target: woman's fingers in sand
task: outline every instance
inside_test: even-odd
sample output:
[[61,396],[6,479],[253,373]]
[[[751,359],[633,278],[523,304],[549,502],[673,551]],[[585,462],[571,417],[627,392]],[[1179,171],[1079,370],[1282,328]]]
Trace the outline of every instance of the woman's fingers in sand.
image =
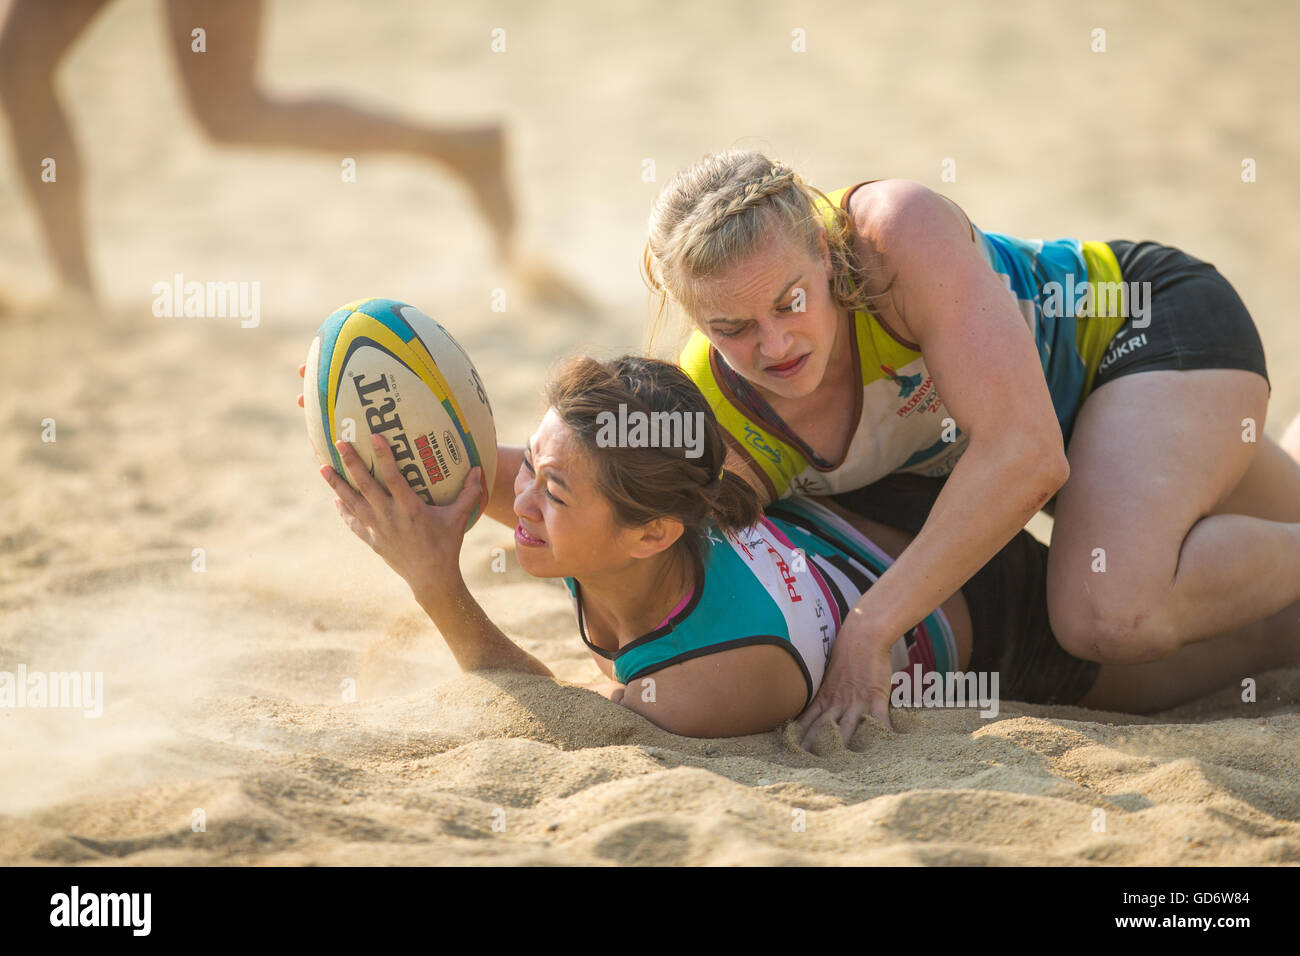
[[856,731],[866,711],[866,706],[854,700],[847,707],[836,721],[841,737],[846,748],[847,748],[853,735]]
[[808,751],[818,735],[824,722],[833,722],[837,728],[846,749],[868,708],[866,704],[853,700],[841,702],[834,700],[823,702],[815,700],[804,713],[796,719],[796,732],[801,735],[801,746]]
[[882,698],[876,695],[870,703],[868,710],[870,716],[880,722],[883,726],[892,731],[893,729],[889,714],[890,704],[888,698]]
[[826,711],[826,707],[823,701],[815,696],[806,709],[795,720],[795,730],[800,740],[800,746],[805,750],[809,749],[812,740]]

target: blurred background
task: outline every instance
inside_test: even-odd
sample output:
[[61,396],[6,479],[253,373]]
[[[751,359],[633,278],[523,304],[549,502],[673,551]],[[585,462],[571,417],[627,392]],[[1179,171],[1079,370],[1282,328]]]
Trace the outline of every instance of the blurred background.
[[[1297,271],[1300,145],[1295,5],[1278,3],[814,2],[425,3],[267,0],[257,75],[265,96],[330,97],[426,126],[501,122],[508,137],[507,169],[519,212],[521,245],[539,249],[603,305],[601,320],[583,328],[591,345],[642,346],[646,298],[636,270],[650,201],[673,172],[713,149],[750,145],[785,159],[825,191],[866,178],[907,177],[947,193],[982,227],[1021,236],[1158,239],[1209,259],[1235,283],[1263,329],[1271,358],[1295,354]],[[70,50],[55,78],[86,164],[87,249],[107,303],[127,310],[150,298],[151,284],[178,271],[195,278],[260,280],[267,326],[306,335],[336,305],[377,293],[412,301],[470,339],[488,322],[524,333],[534,317],[489,311],[489,291],[496,286],[489,236],[462,183],[436,165],[407,155],[359,154],[355,143],[339,142],[333,152],[275,150],[210,144],[186,108],[157,0],[109,2]],[[0,156],[0,292],[21,304],[40,294],[52,276],[6,140]],[[340,182],[340,158],[357,156],[357,182]],[[485,339],[474,357],[492,367],[500,340]],[[1257,160],[1257,182],[1240,181],[1245,157]],[[945,158],[954,162],[956,182],[939,179]],[[505,51],[491,52],[495,28],[504,30]],[[1095,29],[1104,29],[1105,52],[1093,52]],[[643,181],[643,161],[653,160],[655,181]],[[791,50],[799,30],[807,52]]]
[[[589,298],[588,306],[523,288],[503,266],[466,181],[426,157],[361,151],[354,141],[306,151],[212,142],[187,105],[160,0],[116,0],[91,19],[52,77],[83,160],[86,254],[100,297],[96,304],[60,290],[22,179],[41,172],[16,166],[13,128],[0,127],[0,461],[0,663],[104,670],[118,708],[100,724],[35,714],[0,734],[6,755],[0,809],[47,800],[103,770],[115,784],[168,769],[153,742],[172,739],[176,723],[149,708],[161,689],[186,697],[268,695],[315,703],[336,701],[340,675],[360,674],[367,695],[412,692],[455,673],[455,665],[400,581],[339,522],[307,444],[295,373],[320,322],[343,302],[370,295],[406,300],[445,323],[475,360],[495,409],[500,440],[521,443],[537,423],[542,380],[555,358],[583,350],[606,356],[646,347],[650,313],[638,270],[651,200],[674,172],[710,151],[744,145],[786,160],[825,192],[867,178],[910,177],[957,200],[979,227],[1023,237],[1158,240],[1212,262],[1234,283],[1262,331],[1273,385],[1269,430],[1275,437],[1300,404],[1293,363],[1300,359],[1300,141],[1296,5],[1272,2],[808,2],[378,2],[267,0],[255,79],[264,98],[333,98],[419,127],[502,125],[506,140],[505,173],[518,216],[517,249]],[[489,569],[494,549],[512,550],[510,531],[483,523],[468,535],[462,564],[490,614],[569,679],[594,679],[561,587]],[[258,282],[261,319],[155,317],[155,282]],[[10,103],[23,103],[21,60],[3,63]],[[655,351],[671,357],[682,337],[667,331]],[[356,158],[356,182],[342,181],[343,158]],[[38,46],[39,36],[16,37],[16,49]]]

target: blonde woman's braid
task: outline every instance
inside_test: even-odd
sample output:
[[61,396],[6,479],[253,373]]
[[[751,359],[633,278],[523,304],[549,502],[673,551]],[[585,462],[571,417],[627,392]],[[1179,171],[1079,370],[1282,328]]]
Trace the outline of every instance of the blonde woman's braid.
[[701,203],[694,215],[689,215],[679,222],[671,241],[675,247],[686,251],[688,256],[694,251],[706,246],[710,238],[731,218],[761,205],[770,197],[780,194],[799,181],[797,174],[789,167],[780,163],[772,163],[769,173],[746,184],[737,196],[720,208],[716,206],[711,210]]
[[702,157],[697,163],[678,172],[660,194],[652,210],[642,267],[647,285],[660,301],[656,324],[671,298],[690,316],[704,307],[699,296],[708,292],[702,283],[719,275],[759,249],[774,236],[784,236],[816,259],[828,249],[834,273],[830,293],[837,306],[855,312],[871,309],[874,299],[888,293],[888,283],[882,291],[869,292],[868,272],[876,266],[874,262],[861,263],[849,214],[803,180],[790,166],[751,150],[729,150]]
[[719,219],[725,218],[742,213],[758,205],[771,196],[781,193],[797,180],[797,175],[791,168],[775,162],[768,177],[747,184],[742,194],[733,199],[719,215]]

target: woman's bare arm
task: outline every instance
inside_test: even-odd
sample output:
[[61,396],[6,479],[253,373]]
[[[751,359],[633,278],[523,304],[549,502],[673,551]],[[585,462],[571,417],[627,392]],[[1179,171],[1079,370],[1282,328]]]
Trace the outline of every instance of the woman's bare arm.
[[494,624],[473,596],[458,573],[454,580],[435,586],[425,585],[418,591],[412,588],[415,598],[437,627],[460,666],[464,671],[485,670],[514,670],[554,677],[553,673],[540,661],[519,647]]
[[1007,289],[982,257],[950,204],[918,183],[888,182],[854,213],[860,241],[881,256],[883,279],[892,281],[893,320],[921,349],[937,390],[970,443],[946,482],[921,532],[849,614],[835,644],[826,680],[799,724],[809,739],[815,722],[825,717],[836,720],[846,742],[866,711],[889,727],[889,645],[954,593],[1009,540],[1064,483],[1069,473],[1061,433],[1031,332]]
[[790,651],[780,646],[766,644],[740,647],[709,654],[674,665],[628,683],[619,702],[669,732],[690,737],[727,737],[769,732],[797,715],[803,708],[807,698],[807,684]]
[[497,466],[493,487],[490,491],[486,514],[494,520],[511,529],[515,528],[519,518],[514,514],[513,504],[515,496],[514,485],[524,457],[524,446],[497,444]]
[[446,506],[431,506],[420,500],[401,477],[387,441],[381,435],[371,435],[375,470],[382,482],[370,474],[350,442],[336,442],[345,466],[360,488],[355,491],[331,466],[322,466],[320,473],[337,495],[336,505],[347,526],[409,584],[414,597],[437,627],[463,670],[506,669],[553,676],[547,667],[508,638],[488,617],[466,586],[460,571],[459,558],[468,516],[483,497],[481,466],[472,470],[456,500]]

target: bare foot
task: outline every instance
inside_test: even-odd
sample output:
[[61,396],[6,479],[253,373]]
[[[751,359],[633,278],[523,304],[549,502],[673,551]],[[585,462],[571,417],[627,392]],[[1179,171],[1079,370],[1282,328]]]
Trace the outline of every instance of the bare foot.
[[596,314],[597,308],[592,299],[544,258],[536,254],[521,254],[515,250],[516,209],[506,172],[506,138],[503,126],[493,125],[448,131],[442,130],[433,132],[431,152],[435,158],[449,166],[468,186],[480,211],[492,231],[498,260],[507,268],[522,297],[536,304],[590,316]]
[[506,177],[504,128],[498,125],[462,129],[454,132],[440,131],[435,133],[432,151],[436,159],[448,165],[468,186],[479,209],[491,229],[498,258],[503,262],[510,259],[516,221],[516,213],[513,198]]
[[583,316],[595,316],[599,310],[594,300],[575,283],[564,276],[547,259],[535,254],[517,257],[508,263],[511,276],[524,300],[543,306],[576,313]]
[[82,287],[65,285],[37,299],[27,300],[6,298],[0,301],[0,320],[15,323],[35,322],[39,323],[82,322],[103,325],[107,312],[92,292]]

